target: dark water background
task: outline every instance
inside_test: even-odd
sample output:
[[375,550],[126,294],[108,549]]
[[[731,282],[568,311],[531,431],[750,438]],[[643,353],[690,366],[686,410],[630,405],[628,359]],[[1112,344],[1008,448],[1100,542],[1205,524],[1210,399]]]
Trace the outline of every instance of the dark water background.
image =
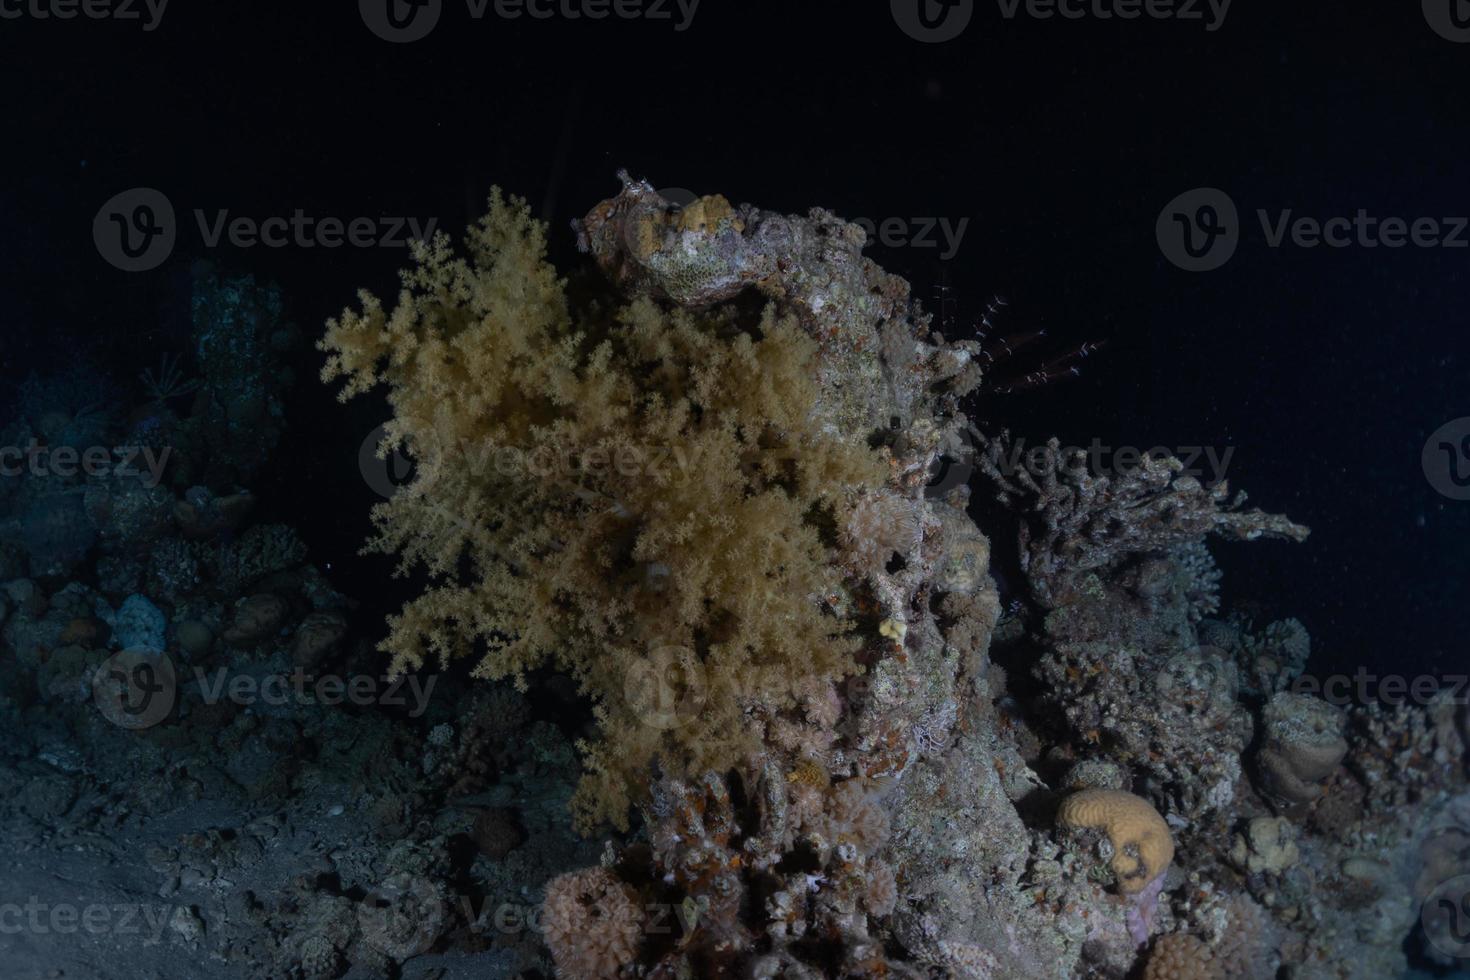
[[[389,44],[369,33],[353,4],[174,3],[153,32],[128,21],[0,19],[0,361],[6,389],[28,374],[87,356],[126,379],[186,344],[188,264],[199,257],[280,282],[296,320],[312,335],[364,285],[391,296],[401,249],[204,247],[191,213],[435,218],[453,233],[479,210],[491,182],[528,197],[553,226],[555,258],[575,260],[567,221],[617,190],[614,170],[788,212],[820,203],[847,217],[970,220],[955,255],[942,262],[942,247],[876,247],[872,255],[928,296],[948,282],[952,331],[963,333],[997,292],[1015,332],[1046,328],[1056,346],[1107,340],[1078,382],[979,404],[979,416],[1034,441],[1232,449],[1229,477],[1265,509],[1285,511],[1316,530],[1308,544],[1219,545],[1227,603],[1257,603],[1263,619],[1298,615],[1314,636],[1316,671],[1465,671],[1470,504],[1437,494],[1420,467],[1428,433],[1470,411],[1467,282],[1470,248],[1269,248],[1254,213],[1449,219],[1470,214],[1470,50],[1431,31],[1419,4],[1306,4],[1237,0],[1216,32],[1197,21],[1003,18],[996,3],[979,3],[963,36],[939,45],[906,37],[885,3],[702,1],[687,31],[667,21],[474,20],[451,0],[435,33],[413,44]],[[270,517],[295,523],[344,591],[391,610],[402,596],[385,585],[388,559],[356,557],[373,497],[358,475],[356,451],[383,409],[370,403],[342,408],[313,379],[320,356],[307,353],[290,403],[288,434],[258,492]],[[124,273],[102,261],[92,239],[92,217],[110,196],[139,185],[163,190],[182,217],[174,258],[151,272]],[[1165,260],[1154,222],[1170,198],[1201,185],[1227,190],[1243,217],[1240,249],[1221,270],[1188,274]]]

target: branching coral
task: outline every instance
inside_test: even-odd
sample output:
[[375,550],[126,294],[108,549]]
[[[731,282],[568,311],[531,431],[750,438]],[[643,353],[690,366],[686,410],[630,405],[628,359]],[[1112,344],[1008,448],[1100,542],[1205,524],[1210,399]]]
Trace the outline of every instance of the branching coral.
[[1047,443],[1049,465],[1037,477],[1024,468],[1012,470],[1006,466],[1008,435],[981,438],[980,469],[997,485],[997,499],[1027,515],[1020,529],[1021,561],[1038,600],[1049,606],[1059,603],[1080,576],[1114,564],[1128,555],[1166,551],[1212,533],[1249,541],[1265,536],[1304,540],[1309,530],[1281,516],[1241,508],[1246,500],[1243,491],[1232,498],[1225,482],[1209,488],[1183,472],[1183,464],[1177,458],[1145,456],[1136,469],[1113,476],[1091,472],[1085,450],[1065,452],[1055,437]]
[[[422,564],[437,584],[396,616],[386,645],[396,672],[481,651],[477,675],[516,678],[547,662],[571,672],[595,698],[605,746],[590,748],[590,776],[579,799],[584,817],[624,820],[631,786],[647,786],[652,759],[675,774],[727,768],[757,746],[743,715],[747,705],[796,706],[795,679],[845,676],[856,670],[850,626],[821,601],[841,585],[821,536],[848,495],[881,484],[888,471],[878,452],[834,437],[813,415],[816,343],[790,317],[666,309],[647,296],[614,308],[570,309],[562,284],[544,259],[544,228],[496,192],[489,215],[467,235],[467,258],[455,255],[445,235],[419,247],[391,313],[369,294],[327,327],[325,379],[345,378],[344,398],[383,383],[394,410],[387,443],[407,447],[420,467],[412,483],[375,511],[376,547],[401,554],[404,570]],[[672,684],[702,707],[666,724],[649,724],[650,702]]]

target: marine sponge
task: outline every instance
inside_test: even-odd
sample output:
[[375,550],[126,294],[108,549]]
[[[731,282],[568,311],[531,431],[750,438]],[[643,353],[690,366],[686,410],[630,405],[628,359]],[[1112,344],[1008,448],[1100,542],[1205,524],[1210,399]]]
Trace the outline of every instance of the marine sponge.
[[1109,866],[1116,876],[1120,890],[1129,894],[1137,893],[1165,871],[1173,859],[1174,845],[1168,825],[1148,801],[1131,793],[1118,790],[1090,789],[1072,794],[1063,801],[1057,815],[1057,825],[1070,829],[1098,829],[1106,834],[1113,851]]
[[642,915],[633,889],[616,879],[609,870],[597,867],[562,875],[547,884],[541,919],[544,940],[552,953],[559,976],[575,980],[596,980],[615,976],[620,968],[632,962],[636,956],[642,925]]

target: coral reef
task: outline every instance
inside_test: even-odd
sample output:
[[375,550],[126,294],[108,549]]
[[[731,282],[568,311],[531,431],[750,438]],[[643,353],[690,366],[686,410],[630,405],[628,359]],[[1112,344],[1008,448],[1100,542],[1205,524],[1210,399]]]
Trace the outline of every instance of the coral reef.
[[[1273,977],[1278,945],[1297,976],[1380,976],[1413,928],[1399,907],[1380,906],[1381,927],[1346,943],[1310,882],[1329,869],[1360,882],[1371,866],[1344,850],[1368,840],[1320,822],[1351,822],[1353,800],[1438,798],[1464,779],[1462,755],[1396,774],[1381,753],[1346,751],[1353,726],[1392,727],[1376,741],[1444,739],[1454,726],[1362,708],[1347,725],[1324,702],[1285,692],[1304,667],[1310,641],[1294,620],[1255,631],[1246,620],[1220,616],[1220,576],[1204,538],[1304,540],[1308,530],[1183,474],[1178,459],[1147,457],[1135,470],[1103,476],[1049,442],[1052,466],[1039,476],[1005,470],[1007,437],[979,434],[978,468],[1011,516],[1029,597],[1001,615],[988,539],[969,514],[969,488],[925,492],[942,458],[966,453],[961,400],[982,384],[978,346],[934,335],[905,283],[862,258],[863,232],[822,209],[790,217],[710,196],[679,207],[624,174],[622,190],[575,224],[579,242],[610,283],[561,282],[543,261],[544,231],[498,193],[460,258],[444,237],[420,248],[392,311],[370,296],[328,325],[326,380],[345,379],[344,398],[384,384],[394,413],[385,445],[414,455],[416,478],[376,513],[379,546],[428,571],[433,585],[394,620],[386,648],[400,671],[481,651],[476,674],[522,681],[543,664],[569,672],[595,701],[599,741],[585,745],[579,826],[637,811],[639,827],[609,843],[599,867],[559,879],[547,900],[559,927],[547,941],[564,976],[1121,976],[1142,963],[1150,976]],[[651,445],[679,449],[694,465],[671,475],[625,480],[607,462]],[[1362,816],[1384,827],[1376,855],[1406,854],[1424,828],[1379,807]],[[1000,658],[1042,682],[1023,702],[1012,695]],[[637,925],[637,909],[674,910],[673,930]],[[780,633],[752,631],[758,607]],[[1358,884],[1360,904],[1391,899]]]
[[[245,487],[287,431],[281,409],[292,337],[277,290],[203,266],[196,269],[195,338],[185,355],[156,357],[130,407],[116,384],[100,409],[73,385],[35,381],[7,432],[46,447],[93,438],[170,450],[156,476],[23,474],[0,481],[0,642],[14,666],[0,680],[0,819],[15,887],[67,897],[89,862],[108,866],[90,887],[115,902],[166,901],[153,946],[196,975],[301,977],[918,978],[1379,978],[1466,964],[1443,900],[1470,868],[1467,710],[1447,691],[1423,705],[1330,704],[1299,686],[1312,645],[1296,620],[1255,621],[1223,604],[1215,540],[1304,539],[1306,529],[1190,479],[1167,457],[1106,476],[1057,450],[1049,476],[1007,472],[1006,436],[979,434],[980,458],[967,461],[967,403],[988,391],[977,344],[944,340],[902,281],[863,257],[863,230],[822,209],[790,217],[710,196],[679,207],[627,177],[575,227],[591,269],[562,280],[545,259],[547,229],[498,192],[458,253],[444,236],[420,246],[391,307],[368,295],[327,326],[325,375],[354,396],[379,388],[393,411],[384,446],[412,456],[415,476],[375,512],[376,542],[425,586],[387,628],[334,590],[298,533]],[[118,663],[176,677],[167,713],[145,726],[117,722]],[[932,483],[945,464],[977,463],[977,491]],[[70,948],[80,974],[107,955]],[[1003,610],[995,565],[1016,589]]]

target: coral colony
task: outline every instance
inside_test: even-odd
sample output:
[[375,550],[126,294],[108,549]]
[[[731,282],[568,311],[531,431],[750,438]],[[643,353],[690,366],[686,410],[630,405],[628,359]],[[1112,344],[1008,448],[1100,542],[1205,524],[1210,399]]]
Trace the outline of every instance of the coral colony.
[[[788,217],[711,195],[677,206],[624,174],[620,191],[574,224],[584,263],[563,276],[546,261],[548,228],[500,191],[458,246],[443,232],[419,244],[391,302],[367,292],[325,326],[323,375],[344,397],[387,396],[381,451],[412,459],[412,476],[373,509],[370,550],[395,556],[410,599],[395,613],[334,591],[291,526],[256,520],[258,478],[289,434],[283,395],[301,346],[278,289],[204,265],[194,268],[191,342],[121,382],[74,372],[25,385],[3,442],[33,450],[0,477],[0,638],[16,667],[0,676],[0,708],[16,736],[1,747],[0,800],[15,881],[42,878],[38,854],[90,853],[139,897],[156,977],[962,978],[1382,978],[1406,975],[1410,958],[1448,972],[1470,956],[1460,911],[1442,884],[1470,873],[1466,707],[1451,691],[1407,706],[1337,704],[1300,685],[1311,644],[1302,625],[1223,608],[1210,540],[1256,541],[1243,560],[1307,539],[1308,530],[1159,455],[1107,474],[1052,439],[1045,469],[1017,468],[1009,432],[976,432],[965,412],[981,399],[1066,377],[1096,344],[1028,369],[1017,341],[986,337],[947,341],[903,281],[864,257],[864,230],[822,209]],[[91,445],[134,447],[158,467],[54,466]],[[992,543],[1014,566],[1004,603],[992,570]]]

